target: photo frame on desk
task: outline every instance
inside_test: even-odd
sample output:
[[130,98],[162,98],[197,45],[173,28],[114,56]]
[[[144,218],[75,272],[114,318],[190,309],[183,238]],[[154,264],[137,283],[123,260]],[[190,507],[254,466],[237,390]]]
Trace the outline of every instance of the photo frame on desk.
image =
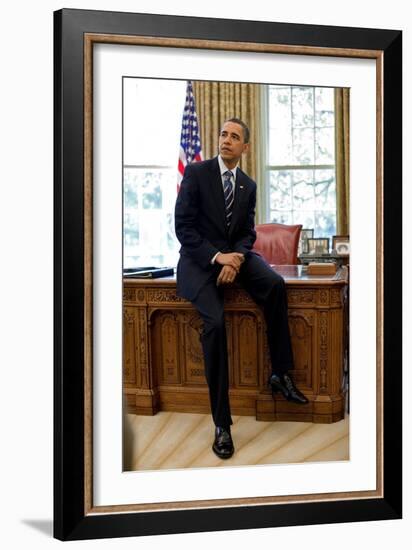
[[301,232],[300,243],[300,249],[301,247],[300,253],[302,253],[306,254],[309,252],[308,245],[308,239],[313,238],[314,236],[314,229],[312,228],[303,228]]
[[308,255],[313,254],[319,256],[325,254],[329,254],[329,238],[307,238],[308,246]]
[[[55,13],[55,496],[55,537],[64,540],[252,528],[400,518],[402,513],[401,384],[401,57],[402,35],[400,31],[182,17],[65,9]],[[351,143],[354,149],[351,158],[351,309],[354,326],[351,342],[351,459],[343,464],[280,465],[195,471],[151,472],[121,472],[122,402],[121,391],[121,278],[110,267],[114,258],[122,257],[118,247],[108,246],[121,220],[121,166],[116,160],[122,145],[116,103],[105,109],[107,94],[117,94],[119,75],[131,70],[157,77],[175,73],[178,65],[182,77],[216,78],[210,66],[231,72],[231,80],[247,69],[250,78],[263,81],[269,67],[277,72],[277,82],[351,86]],[[355,323],[363,319],[360,307],[371,313],[364,334]],[[225,492],[218,490],[221,475],[233,482]],[[120,185],[101,186],[103,172]],[[360,362],[370,376],[368,385],[362,384]],[[107,150],[106,135],[114,135],[117,141]],[[357,153],[357,139],[363,144],[362,163]],[[365,238],[377,245],[364,250]],[[361,412],[366,408],[370,413],[367,420]],[[367,126],[362,116],[371,117]]]
[[344,235],[346,236],[333,236],[333,243],[332,248],[336,253],[337,255],[342,256],[349,256],[350,250],[350,242],[349,235]]

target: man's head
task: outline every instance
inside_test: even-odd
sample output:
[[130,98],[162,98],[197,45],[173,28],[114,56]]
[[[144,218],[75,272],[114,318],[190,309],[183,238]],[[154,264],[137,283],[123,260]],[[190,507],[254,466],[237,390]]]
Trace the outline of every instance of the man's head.
[[231,168],[235,166],[241,157],[241,155],[249,150],[249,141],[250,133],[246,124],[241,120],[237,118],[232,118],[225,121],[222,126],[219,137],[219,152],[223,160],[228,167]]

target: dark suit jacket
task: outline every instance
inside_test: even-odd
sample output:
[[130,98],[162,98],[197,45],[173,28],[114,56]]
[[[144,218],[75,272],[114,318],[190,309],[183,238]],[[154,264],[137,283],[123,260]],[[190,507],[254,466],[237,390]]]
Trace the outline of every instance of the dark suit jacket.
[[256,200],[256,183],[237,167],[232,221],[228,230],[226,226],[225,207],[222,182],[217,156],[210,160],[187,165],[184,173],[175,207],[175,229],[176,235],[181,244],[180,257],[177,268],[177,294],[189,300],[193,300],[201,288],[212,278],[216,277],[221,268],[219,264],[211,265],[210,261],[217,252],[240,252],[246,255],[251,254],[251,250],[256,239],[254,224]]

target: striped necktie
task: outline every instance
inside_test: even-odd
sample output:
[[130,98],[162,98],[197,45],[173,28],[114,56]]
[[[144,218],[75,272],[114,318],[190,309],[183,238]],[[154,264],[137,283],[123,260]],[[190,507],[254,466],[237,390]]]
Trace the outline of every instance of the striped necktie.
[[224,178],[224,193],[225,203],[226,219],[227,227],[229,227],[231,222],[233,205],[234,197],[233,190],[233,186],[231,180],[233,174],[229,169],[223,174]]

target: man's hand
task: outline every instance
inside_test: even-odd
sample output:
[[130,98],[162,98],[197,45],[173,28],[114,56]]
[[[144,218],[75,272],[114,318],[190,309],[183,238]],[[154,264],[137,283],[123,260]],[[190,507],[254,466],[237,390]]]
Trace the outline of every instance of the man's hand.
[[236,270],[236,274],[240,271],[241,264],[245,261],[244,254],[236,252],[231,253],[219,253],[216,258],[215,262],[221,265],[225,266],[229,266]]
[[233,282],[236,278],[237,272],[234,268],[229,265],[224,265],[220,272],[216,282],[217,287],[221,284],[225,284]]

